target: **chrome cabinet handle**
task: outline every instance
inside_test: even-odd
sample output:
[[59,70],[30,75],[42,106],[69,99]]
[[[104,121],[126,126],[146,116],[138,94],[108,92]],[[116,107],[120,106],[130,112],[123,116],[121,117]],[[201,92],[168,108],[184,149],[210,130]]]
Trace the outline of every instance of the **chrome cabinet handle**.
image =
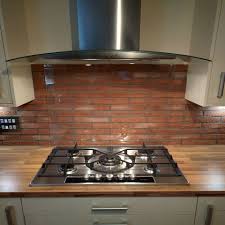
[[208,205],[207,209],[207,213],[205,221],[205,225],[211,225],[212,221],[213,213],[214,209],[213,205]]
[[220,76],[220,81],[218,91],[217,98],[222,98],[223,96],[224,91],[225,77],[225,72],[222,72]]
[[111,212],[120,211],[125,211],[125,212],[129,209],[126,207],[93,207],[92,210],[92,212],[108,212],[113,211]]
[[7,220],[7,224],[10,225],[17,225],[16,213],[15,208],[14,206],[7,206],[5,209],[6,216]]

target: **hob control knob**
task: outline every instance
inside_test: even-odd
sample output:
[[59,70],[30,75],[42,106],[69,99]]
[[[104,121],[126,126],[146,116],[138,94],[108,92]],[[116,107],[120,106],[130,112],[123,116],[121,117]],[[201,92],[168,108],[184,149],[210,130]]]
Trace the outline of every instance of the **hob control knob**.
[[124,174],[122,173],[117,175],[119,180],[123,180],[124,178]]
[[95,176],[96,180],[100,180],[102,176],[102,174],[96,174]]
[[113,174],[106,174],[106,178],[109,180],[111,180],[113,178]]
[[135,174],[131,174],[130,177],[131,180],[135,180]]
[[89,174],[85,174],[84,178],[86,181],[89,180],[90,175]]

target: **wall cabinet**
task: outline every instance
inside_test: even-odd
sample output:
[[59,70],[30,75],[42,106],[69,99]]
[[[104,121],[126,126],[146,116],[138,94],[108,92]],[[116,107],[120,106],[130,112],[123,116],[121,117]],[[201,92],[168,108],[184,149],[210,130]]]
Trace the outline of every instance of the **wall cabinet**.
[[10,222],[9,222],[10,220],[14,222],[15,223],[11,223],[11,224],[24,225],[25,225],[24,220],[23,212],[22,208],[21,199],[17,198],[1,198],[0,201],[0,224],[3,225],[10,225]]
[[169,0],[171,1],[161,0],[156,1],[152,0],[142,0],[141,17],[140,48],[144,50],[174,53],[184,55],[188,55],[211,60],[213,56],[213,52],[219,19],[221,7],[221,0]]
[[196,221],[195,225],[224,225],[225,219],[225,197],[199,197],[198,202],[196,214]]
[[69,0],[35,0],[24,0],[24,6],[25,10],[27,34],[29,43],[29,50],[31,55],[44,53],[66,51],[72,51],[72,41],[70,19],[70,13]]
[[5,54],[5,50],[1,34],[1,30],[0,32],[0,105],[3,106],[19,106],[28,102],[34,99],[34,91],[33,86],[32,73],[30,64],[27,59],[23,59],[10,63],[6,63]]
[[29,55],[29,45],[26,26],[26,21],[24,5],[24,1],[22,0],[0,0],[0,6],[1,10],[0,17],[0,24],[2,32],[2,35],[5,47],[5,56],[7,60],[9,59],[16,58]]
[[134,225],[142,223],[144,225],[154,224],[161,225],[172,225],[177,224],[194,225],[195,210],[197,202],[197,198],[183,198],[179,197],[169,198],[160,197],[138,198],[133,197],[129,198],[23,198],[22,201],[25,219],[27,225],[36,225],[43,224],[47,225],[76,224],[82,225],[105,224],[125,224]]
[[[225,94],[223,93],[225,78],[225,63],[224,65],[225,57],[225,44],[224,46],[225,38],[225,0],[218,0],[219,10],[217,10],[216,20],[215,25],[213,37],[211,37],[212,43],[209,48],[204,48],[208,50],[209,58],[213,61],[205,61],[197,59],[192,59],[189,65],[189,69],[187,78],[186,95],[185,94],[186,99],[202,106],[225,106]],[[205,53],[199,49],[199,53],[206,54],[206,51]],[[202,40],[203,46],[205,45],[204,39],[199,39]],[[199,1],[204,5],[204,1],[200,0]],[[203,25],[207,27],[207,24]],[[201,46],[200,42],[198,46]]]
[[69,10],[69,0],[20,0],[0,0],[2,12],[1,21],[2,33],[5,46],[5,51],[7,60],[25,56],[52,52],[67,51],[72,50],[72,41]]
[[[16,62],[6,63],[6,54],[16,57],[23,53],[22,49],[16,48],[13,47],[16,43],[17,46],[23,46],[23,42],[20,42],[20,36],[13,32],[17,32],[17,29],[14,31],[11,29],[12,33],[5,39],[8,40],[4,42],[4,31],[5,27],[2,24],[2,15],[0,12],[0,72],[0,106],[19,106],[33,100],[34,99],[34,95],[33,82],[31,68],[29,61],[27,59],[19,60]],[[13,1],[8,1],[11,2],[11,7],[18,7],[15,0],[15,6]],[[12,48],[12,52],[10,49]]]
[[190,47],[192,28],[193,18],[194,14],[195,0],[169,0],[141,0],[141,16],[140,39],[140,49],[143,50],[153,51],[174,53],[179,54],[190,55]]

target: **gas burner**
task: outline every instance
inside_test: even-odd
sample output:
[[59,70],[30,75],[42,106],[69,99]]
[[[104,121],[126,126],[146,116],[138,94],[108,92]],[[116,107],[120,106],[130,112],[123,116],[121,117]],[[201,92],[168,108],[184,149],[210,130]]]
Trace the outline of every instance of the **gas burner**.
[[59,167],[58,172],[62,175],[67,174],[65,175],[70,175],[74,174],[77,170],[77,167],[73,164],[61,164]]
[[121,158],[117,155],[112,155],[108,154],[106,155],[101,155],[99,158],[99,163],[103,165],[104,166],[114,166],[122,164]]
[[124,170],[126,170],[132,167],[134,164],[135,159],[128,155],[126,155],[121,152],[117,153],[109,153],[111,154],[101,153],[96,156],[97,155],[90,157],[86,160],[86,164],[90,169],[98,172],[107,173],[115,173],[120,172]]

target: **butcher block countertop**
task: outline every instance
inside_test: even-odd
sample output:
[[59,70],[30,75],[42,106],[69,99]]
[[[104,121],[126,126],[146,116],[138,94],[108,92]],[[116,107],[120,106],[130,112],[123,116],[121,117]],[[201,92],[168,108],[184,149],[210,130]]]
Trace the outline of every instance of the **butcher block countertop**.
[[225,196],[225,145],[208,145],[206,146],[166,146],[177,162],[180,168],[189,182],[189,185],[160,185],[156,184],[144,185],[91,185],[82,185],[58,186],[33,187],[29,187],[29,184],[53,147],[23,146],[0,146],[0,197],[47,197],[92,196],[201,196]]

